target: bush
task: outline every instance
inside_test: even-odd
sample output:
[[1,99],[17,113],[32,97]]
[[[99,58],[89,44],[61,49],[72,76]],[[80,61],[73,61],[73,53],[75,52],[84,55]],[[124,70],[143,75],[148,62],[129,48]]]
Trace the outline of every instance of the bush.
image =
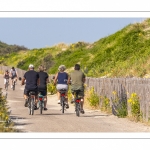
[[90,105],[91,106],[95,108],[99,107],[99,97],[95,92],[94,87],[93,87],[87,92],[89,93],[89,97],[87,97],[87,99]]
[[110,112],[111,111],[110,107],[111,109],[110,104],[110,100],[105,96],[100,96],[100,105],[101,103],[100,108],[102,111]]
[[127,116],[127,100],[125,99],[120,99],[116,91],[113,91],[113,97],[112,101],[113,105],[112,106],[113,114],[119,117],[123,117],[122,118]]
[[47,88],[48,92],[52,95],[57,93],[57,90],[55,85],[54,84],[54,83],[52,79],[48,85],[47,83]]
[[11,122],[9,115],[7,103],[6,99],[5,99],[3,95],[2,97],[2,91],[1,90],[3,89],[0,89],[0,132],[15,132],[15,129],[12,127],[14,126],[13,122]]
[[129,99],[128,100],[128,104],[130,105],[131,109],[131,116],[135,121],[139,121],[142,113],[140,111],[140,107],[139,98],[137,94],[136,93],[132,93]]

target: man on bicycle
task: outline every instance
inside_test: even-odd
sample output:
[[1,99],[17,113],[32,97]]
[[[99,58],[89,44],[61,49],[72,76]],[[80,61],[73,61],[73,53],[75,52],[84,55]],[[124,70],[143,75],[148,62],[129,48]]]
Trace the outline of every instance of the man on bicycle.
[[39,70],[38,75],[39,73],[40,84],[38,86],[38,92],[41,92],[41,96],[42,94],[45,98],[44,105],[44,110],[47,110],[46,106],[47,102],[47,83],[49,83],[49,77],[47,73],[43,71],[45,71],[45,70],[44,66],[40,65],[42,66],[39,66]]
[[37,108],[37,104],[38,100],[37,99],[38,91],[39,79],[39,75],[35,70],[34,72],[34,67],[31,63],[29,66],[29,70],[25,73],[23,78],[22,81],[21,85],[24,85],[26,81],[26,83],[24,91],[24,96],[25,102],[24,106],[27,107],[28,105],[28,99],[29,93],[30,91],[34,91],[35,93],[35,100],[36,98],[35,105],[35,111]]
[[72,94],[74,94],[74,90],[79,90],[80,92],[79,91],[79,95],[82,99],[81,100],[81,113],[85,114],[84,113],[83,107],[84,101],[84,88],[85,78],[85,74],[80,70],[80,66],[79,64],[75,64],[74,69],[74,71],[70,73],[69,80],[68,78],[68,83],[71,83],[71,90]]
[[8,69],[6,69],[4,75],[3,74],[4,80],[4,90],[6,87],[6,85],[7,79],[9,84],[9,79],[10,77]]
[[11,89],[13,86],[13,81],[17,81],[18,75],[17,71],[13,66],[10,71],[10,75],[12,83],[11,81]]

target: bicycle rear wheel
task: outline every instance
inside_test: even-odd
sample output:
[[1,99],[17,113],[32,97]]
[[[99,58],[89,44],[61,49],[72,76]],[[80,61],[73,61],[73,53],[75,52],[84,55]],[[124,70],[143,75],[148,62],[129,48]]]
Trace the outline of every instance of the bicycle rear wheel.
[[61,103],[62,109],[62,113],[64,113],[65,104],[64,101],[65,103],[65,98],[63,97],[61,97]]
[[76,116],[78,116],[79,118],[80,114],[80,103],[76,103]]
[[35,114],[34,113],[34,98],[31,98],[31,115]]
[[39,101],[39,104],[40,114],[42,114],[43,107],[42,102],[43,101]]
[[6,82],[5,89],[7,92],[8,88],[8,83]]
[[28,99],[28,107],[29,115],[31,115],[31,99]]
[[15,90],[15,80],[13,83],[13,90]]

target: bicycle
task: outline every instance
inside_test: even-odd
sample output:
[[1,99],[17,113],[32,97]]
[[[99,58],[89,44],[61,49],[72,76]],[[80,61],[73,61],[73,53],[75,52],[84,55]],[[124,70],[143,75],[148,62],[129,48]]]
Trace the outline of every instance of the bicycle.
[[35,103],[35,92],[34,91],[30,91],[29,94],[28,101],[29,115],[33,115],[34,113],[35,104],[34,106]]
[[60,91],[59,89],[60,95],[60,103],[62,110],[61,108],[62,113],[64,113],[65,107],[66,103],[65,105],[65,101],[66,97],[65,99],[66,93],[67,90],[65,89],[61,89]]
[[40,114],[42,114],[42,110],[44,109],[44,96],[40,93],[42,92],[39,92],[38,97],[39,102],[38,105],[39,103]]
[[6,92],[8,90],[9,80],[10,79],[6,79],[5,88]]
[[74,96],[74,101],[70,102],[73,103],[75,103],[75,108],[76,116],[80,117],[78,116],[80,116],[81,106],[81,97],[79,97],[79,94],[80,90],[74,90],[73,94]]

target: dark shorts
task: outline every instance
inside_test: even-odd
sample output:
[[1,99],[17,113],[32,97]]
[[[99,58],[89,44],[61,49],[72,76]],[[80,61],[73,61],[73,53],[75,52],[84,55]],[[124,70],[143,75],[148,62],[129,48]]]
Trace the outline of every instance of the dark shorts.
[[84,88],[80,89],[71,89],[71,93],[74,95],[75,94],[75,90],[78,90],[78,96],[83,98],[84,96]]
[[47,94],[47,90],[40,90],[39,89],[38,94],[40,91],[41,95],[46,96]]
[[38,95],[38,90],[37,89],[31,90],[25,88],[24,90],[24,94],[28,96],[29,96],[29,93],[30,91],[34,91],[36,96]]
[[18,76],[16,75],[15,75],[11,77],[12,80]]

